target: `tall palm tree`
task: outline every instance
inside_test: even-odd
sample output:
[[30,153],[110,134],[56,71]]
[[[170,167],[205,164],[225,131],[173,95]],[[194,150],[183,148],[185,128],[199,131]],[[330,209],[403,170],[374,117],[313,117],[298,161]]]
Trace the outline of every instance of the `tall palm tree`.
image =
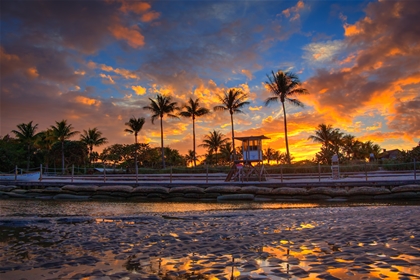
[[274,159],[274,150],[270,147],[269,147],[264,151],[264,155],[263,155],[267,161],[268,165],[270,164],[270,160]]
[[333,128],[332,125],[320,124],[319,123],[317,130],[315,131],[315,135],[308,136],[308,140],[312,140],[314,142],[320,143],[326,148],[332,148],[337,137],[340,133],[338,128]]
[[12,130],[12,131],[18,139],[19,141],[25,145],[26,145],[27,151],[27,170],[29,170],[31,153],[31,150],[39,134],[36,133],[37,128],[39,124],[32,125],[33,121],[28,122],[27,124],[23,123],[17,125],[18,130]]
[[53,136],[55,140],[61,142],[62,158],[62,173],[64,174],[65,163],[64,162],[64,141],[79,133],[79,131],[74,131],[74,129],[71,124],[67,124],[67,120],[63,120],[59,122],[56,121],[56,125],[55,126],[53,125],[50,127],[52,131]]
[[188,150],[188,153],[184,156],[187,166],[192,163],[194,163],[196,156],[195,157],[195,152],[192,150]]
[[232,144],[234,160],[236,160],[236,152],[234,138],[234,130],[233,113],[244,113],[241,109],[245,106],[251,104],[247,101],[248,95],[240,90],[236,89],[231,89],[227,92],[225,92],[223,96],[218,96],[219,100],[223,105],[218,105],[214,107],[214,111],[229,111],[231,117],[232,139]]
[[138,142],[138,138],[137,140],[138,134],[141,130],[145,122],[145,118],[139,118],[132,117],[129,121],[124,124],[130,128],[126,128],[124,131],[134,135],[135,139],[135,144],[139,143]]
[[83,134],[81,135],[80,140],[88,147],[89,151],[89,164],[92,161],[93,149],[94,146],[100,146],[107,143],[107,138],[103,137],[102,136],[102,132],[101,132],[95,127],[96,128],[85,130],[83,130]]
[[45,166],[45,170],[48,170],[50,156],[50,152],[55,140],[51,129],[48,129],[40,132],[39,135],[36,140],[35,144],[37,148],[41,150],[44,154]]
[[138,173],[137,150],[138,138],[138,134],[141,130],[145,122],[145,118],[139,118],[131,117],[129,121],[124,124],[130,128],[126,128],[124,131],[134,135],[135,139],[135,146],[136,144],[135,151],[135,170],[137,175]]
[[204,136],[203,144],[199,145],[200,146],[205,148],[209,150],[210,153],[215,152],[216,158],[216,166],[218,162],[217,153],[221,146],[224,145],[228,140],[229,142],[229,138],[225,138],[224,139],[225,135],[219,131],[213,130],[213,131],[209,133],[210,134]]
[[165,115],[171,118],[179,118],[174,114],[175,110],[179,110],[179,107],[177,106],[177,102],[172,102],[171,97],[158,94],[155,99],[148,98],[151,102],[149,105],[142,108],[152,112],[151,120],[153,124],[158,117],[160,119],[161,135],[161,149],[162,163],[164,169],[165,167],[164,149],[163,136],[163,118]]
[[286,101],[295,106],[304,107],[303,103],[296,99],[291,97],[297,94],[308,94],[309,92],[305,89],[301,87],[301,83],[298,77],[294,74],[290,72],[284,72],[279,70],[276,74],[272,70],[272,77],[267,75],[268,80],[269,80],[266,84],[273,95],[273,96],[268,98],[265,102],[266,106],[273,102],[281,102],[284,118],[284,126],[287,158],[289,165],[291,161],[288,142],[287,129],[287,124],[285,103]]
[[[206,108],[200,107],[199,103],[199,99],[193,100],[191,97],[188,102],[188,104],[184,105],[182,109],[186,109],[178,114],[183,117],[192,118],[193,124],[193,150],[195,156],[196,154],[196,148],[195,127],[195,118],[201,116],[208,114],[211,111]],[[194,157],[194,166],[196,166],[196,160]]]

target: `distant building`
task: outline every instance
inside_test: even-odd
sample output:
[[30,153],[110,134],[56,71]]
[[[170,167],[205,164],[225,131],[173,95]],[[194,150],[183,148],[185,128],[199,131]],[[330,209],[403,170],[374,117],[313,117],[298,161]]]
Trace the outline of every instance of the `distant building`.
[[383,152],[378,155],[378,159],[396,159],[402,155],[402,153],[399,149],[395,149],[387,151],[386,149],[383,149]]

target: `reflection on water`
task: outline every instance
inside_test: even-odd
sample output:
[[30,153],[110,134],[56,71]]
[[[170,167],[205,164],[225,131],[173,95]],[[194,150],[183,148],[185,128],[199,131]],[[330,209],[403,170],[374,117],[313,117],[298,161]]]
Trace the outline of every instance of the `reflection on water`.
[[[29,204],[22,208],[21,215],[0,215],[0,279],[100,279],[320,279],[420,279],[420,211],[419,207],[366,206],[362,207],[315,207],[311,205],[306,208],[274,208],[278,204],[264,205],[273,210],[258,209],[242,210],[248,207],[257,207],[252,204],[206,204],[194,206],[187,203],[171,203],[172,212],[146,212],[146,209],[163,209],[163,205],[154,206],[145,204],[127,203],[84,204],[72,202],[46,205]],[[1,206],[10,213],[15,206],[6,203]],[[216,207],[226,207],[220,211]]]

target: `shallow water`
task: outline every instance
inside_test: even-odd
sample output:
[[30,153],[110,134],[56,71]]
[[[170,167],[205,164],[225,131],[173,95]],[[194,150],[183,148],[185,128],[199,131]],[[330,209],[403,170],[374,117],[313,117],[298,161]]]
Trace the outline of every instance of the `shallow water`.
[[327,204],[305,203],[294,204],[272,203],[160,203],[84,202],[63,202],[6,200],[0,202],[0,279],[231,279],[420,279],[420,206],[412,205],[360,204]]

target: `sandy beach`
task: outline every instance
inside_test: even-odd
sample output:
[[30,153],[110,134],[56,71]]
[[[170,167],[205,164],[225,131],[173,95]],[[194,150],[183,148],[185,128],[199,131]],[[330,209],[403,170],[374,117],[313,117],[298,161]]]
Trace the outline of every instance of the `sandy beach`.
[[147,213],[140,215],[71,216],[59,217],[0,217],[0,248],[0,279],[302,279],[420,279],[420,206],[399,206],[365,205],[352,207],[327,207],[305,208],[169,212],[165,213]]

